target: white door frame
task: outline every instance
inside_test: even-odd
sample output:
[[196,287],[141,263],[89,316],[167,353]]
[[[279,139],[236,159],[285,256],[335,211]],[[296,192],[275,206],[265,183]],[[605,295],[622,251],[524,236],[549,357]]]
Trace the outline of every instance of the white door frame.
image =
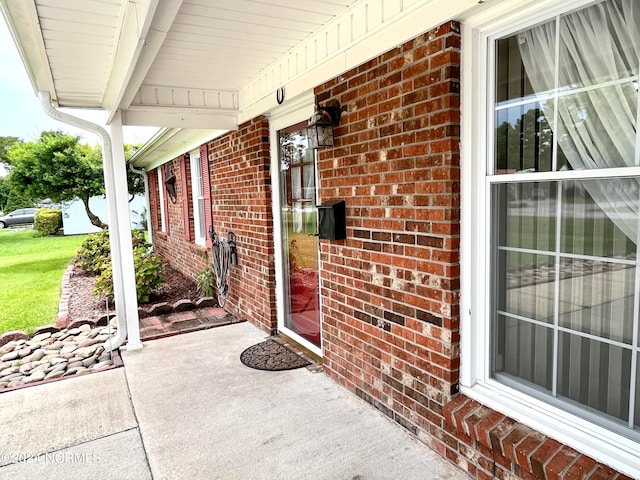
[[[281,212],[279,159],[278,154],[279,148],[277,131],[307,120],[314,114],[314,96],[311,90],[291,100],[288,100],[280,106],[270,112],[270,141],[272,197],[276,284],[277,329],[315,354],[322,357],[322,348],[315,345],[286,327],[285,322],[285,309],[284,266],[283,252],[281,247],[283,236],[281,224],[282,219]],[[320,327],[322,332],[322,313],[320,319]],[[323,300],[320,296],[320,306]]]

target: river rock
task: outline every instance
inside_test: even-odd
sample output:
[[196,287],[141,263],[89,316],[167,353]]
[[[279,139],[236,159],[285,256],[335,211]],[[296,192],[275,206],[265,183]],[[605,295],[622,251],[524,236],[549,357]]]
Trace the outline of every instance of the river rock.
[[78,366],[80,367],[76,367],[67,369],[67,370],[63,376],[69,376],[77,374],[87,370],[86,367]]
[[50,365],[49,363],[44,363],[42,364],[37,366],[33,368],[32,367],[31,374],[32,375],[36,372],[42,371],[46,372]]
[[60,378],[64,376],[65,372],[64,368],[60,370],[58,370],[52,371],[46,375],[45,379],[51,379]]
[[19,371],[19,368],[17,367],[11,367],[7,368],[3,369],[5,370],[0,371],[0,378],[10,375],[11,375]]
[[50,338],[51,338],[52,335],[51,332],[45,332],[32,337],[32,342],[39,343]]
[[[25,363],[19,367],[19,372],[25,375],[29,374],[31,371],[33,367],[31,363]],[[0,371],[0,376],[2,376],[1,373]]]
[[88,339],[84,340],[78,344],[78,347],[80,348],[89,347],[99,342],[94,338],[86,338]]
[[77,348],[77,344],[73,343],[71,343],[66,345],[60,350],[60,354],[63,355],[68,354],[74,352]]
[[0,361],[6,362],[7,361],[15,360],[19,355],[17,350],[15,350],[5,354],[0,357]]
[[34,371],[30,376],[26,377],[23,379],[23,383],[28,384],[33,383],[44,380],[46,376],[46,374],[44,370]]
[[97,356],[94,355],[94,356],[89,357],[82,361],[82,366],[86,367],[90,367],[91,365],[95,364],[97,360]]
[[96,364],[91,367],[92,370],[95,370],[109,366],[113,365],[112,364],[111,360],[107,360],[109,361],[103,361]]
[[58,365],[54,365],[48,370],[47,375],[48,376],[52,373],[60,372],[64,373],[66,371],[67,367],[67,365],[65,364],[56,364]]
[[0,348],[0,356],[1,356],[14,350],[16,343],[15,341],[11,341],[1,347]]
[[25,357],[25,361],[38,361],[42,359],[45,355],[45,353],[43,349],[39,349],[35,351],[30,355],[27,356],[29,357]]
[[24,375],[18,372],[8,375],[2,378],[3,381],[11,381],[24,378]]
[[95,355],[94,354],[98,348],[98,346],[94,344],[95,345],[87,346],[89,347],[80,348],[74,352],[75,354],[84,358],[91,357],[89,356]]

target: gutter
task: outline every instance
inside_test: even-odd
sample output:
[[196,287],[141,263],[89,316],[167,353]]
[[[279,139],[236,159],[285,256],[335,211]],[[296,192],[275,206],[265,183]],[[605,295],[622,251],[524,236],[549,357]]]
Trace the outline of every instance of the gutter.
[[[116,192],[116,187],[115,180],[112,175],[108,174],[106,166],[110,163],[113,163],[113,150],[110,134],[102,127],[93,123],[58,110],[54,108],[51,102],[51,96],[49,92],[39,92],[39,97],[42,109],[50,117],[61,122],[93,133],[97,135],[102,139],[103,145],[102,151],[104,170],[105,173],[104,178],[107,191]],[[120,347],[127,338],[127,327],[125,315],[117,315],[117,331],[116,336],[105,342],[104,347],[106,351],[112,351]],[[111,244],[111,248],[120,250],[120,241],[116,232],[110,229],[109,234]],[[115,292],[116,287],[116,283],[114,280],[114,297],[124,299],[124,291],[122,282],[118,282],[118,289],[123,291]]]
[[151,221],[151,211],[150,198],[149,183],[148,174],[144,168],[137,169],[134,167],[132,162],[130,162],[129,167],[130,171],[137,174],[142,176],[144,181],[145,189],[145,196],[147,216],[147,230],[148,240],[153,249],[153,235]]

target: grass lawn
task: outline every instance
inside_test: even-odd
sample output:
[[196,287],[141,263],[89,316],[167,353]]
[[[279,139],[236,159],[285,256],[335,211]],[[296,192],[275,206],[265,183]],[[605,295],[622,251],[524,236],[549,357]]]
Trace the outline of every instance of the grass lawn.
[[22,330],[30,333],[35,327],[52,323],[56,320],[61,288],[61,280],[69,262],[75,255],[86,235],[63,237],[65,236],[35,237],[33,229],[13,232],[9,229],[0,230],[0,309],[0,333],[13,330]]

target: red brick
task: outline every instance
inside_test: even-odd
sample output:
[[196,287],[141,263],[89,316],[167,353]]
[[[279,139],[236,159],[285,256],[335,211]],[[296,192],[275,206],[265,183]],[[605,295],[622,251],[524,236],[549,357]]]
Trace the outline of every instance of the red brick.
[[526,437],[534,431],[522,424],[517,424],[501,441],[503,455],[514,462],[518,461],[517,460],[515,447]]
[[617,474],[617,472],[609,467],[601,464],[596,467],[596,468],[587,478],[590,480],[610,480],[614,478]]
[[530,462],[532,471],[537,478],[545,478],[545,463],[556,454],[561,447],[563,445],[552,439],[548,439],[541,445],[540,445],[530,457]]
[[573,463],[565,472],[563,476],[563,480],[582,480],[587,478],[596,465],[596,462],[591,458],[584,455],[579,455]]
[[563,478],[563,474],[566,469],[580,454],[576,451],[568,447],[564,446],[545,464],[544,469],[547,480],[560,480]]
[[547,437],[540,433],[533,431],[519,443],[515,447],[516,459],[516,463],[525,469],[532,471],[531,467],[530,458],[532,454],[541,444],[547,440]]
[[481,443],[490,448],[493,446],[490,439],[489,432],[491,430],[500,422],[505,419],[505,416],[495,411],[491,411],[484,419],[477,424],[475,428],[476,432],[476,439]]

